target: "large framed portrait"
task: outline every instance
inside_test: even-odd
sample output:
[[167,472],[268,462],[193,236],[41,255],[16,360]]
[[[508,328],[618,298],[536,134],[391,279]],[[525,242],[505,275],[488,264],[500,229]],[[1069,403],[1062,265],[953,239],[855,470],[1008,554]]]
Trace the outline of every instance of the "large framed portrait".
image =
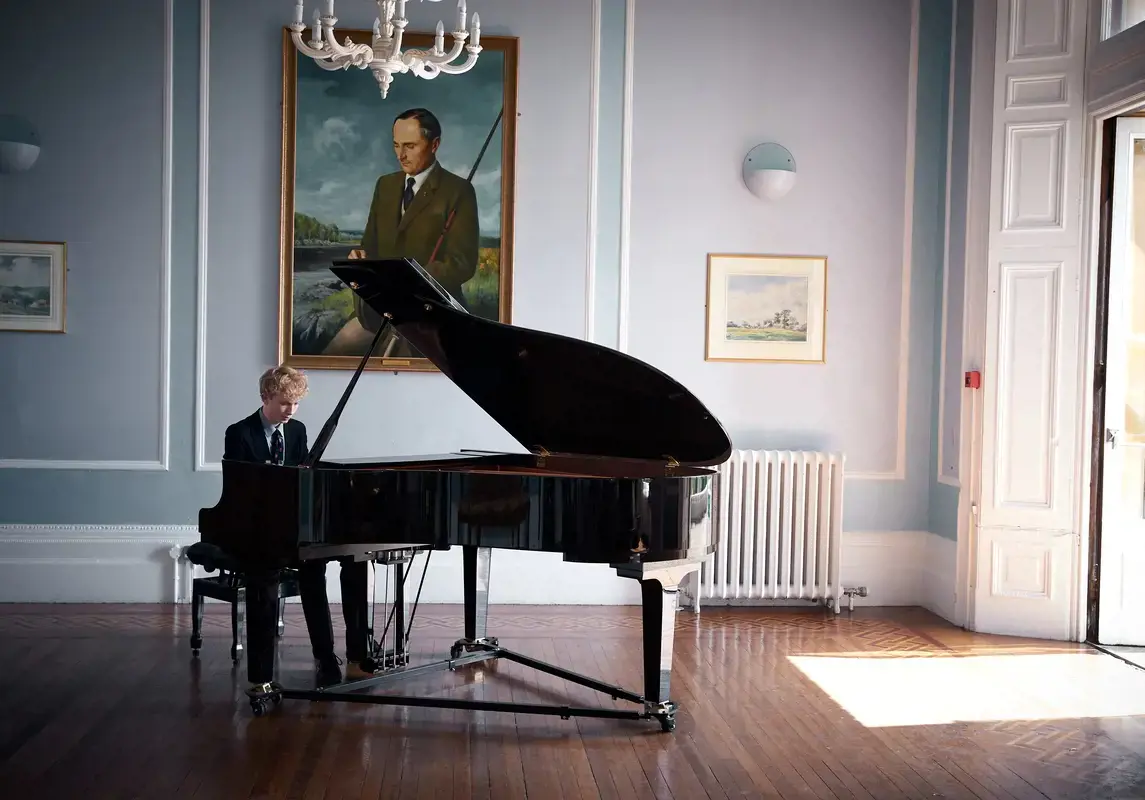
[[[294,48],[288,27],[283,30],[283,128],[279,319],[280,333],[279,361],[301,368],[356,369],[383,321],[329,270],[333,261],[349,258],[412,257],[473,315],[505,323],[511,322],[512,237],[518,43],[515,37],[481,36],[482,51],[474,67],[464,74],[423,79],[410,74],[396,75],[384,99],[370,70],[325,70]],[[432,371],[437,368],[399,335],[386,331],[369,359],[367,370]],[[432,47],[434,35],[406,32],[402,43],[408,47]],[[369,30],[339,30],[358,44],[370,42]]]
[[706,339],[706,361],[825,363],[827,258],[822,256],[710,254],[708,260]]

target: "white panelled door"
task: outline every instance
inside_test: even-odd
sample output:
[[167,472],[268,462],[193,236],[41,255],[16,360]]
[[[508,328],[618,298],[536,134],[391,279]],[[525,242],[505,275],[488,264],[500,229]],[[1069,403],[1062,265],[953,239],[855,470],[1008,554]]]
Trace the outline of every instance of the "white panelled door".
[[1117,119],[1110,240],[1108,330],[1106,364],[1105,440],[1102,484],[1098,639],[1101,644],[1145,646],[1145,618],[1140,611],[1140,589],[1145,578],[1145,118]]
[[996,32],[990,213],[982,406],[981,483],[973,557],[973,630],[1054,639],[1074,638],[1078,576],[1078,500],[1073,474],[1082,433],[1079,346],[1083,150],[1085,117],[1084,90],[1087,0],[998,0]]

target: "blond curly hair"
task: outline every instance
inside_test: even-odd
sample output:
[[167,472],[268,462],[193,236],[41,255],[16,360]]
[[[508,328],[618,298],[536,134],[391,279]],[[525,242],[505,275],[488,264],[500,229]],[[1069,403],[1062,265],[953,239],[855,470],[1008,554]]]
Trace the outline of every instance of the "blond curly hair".
[[260,397],[265,401],[272,397],[277,396],[289,402],[299,402],[308,392],[308,381],[305,373],[288,366],[280,365],[265,371],[261,376],[259,382]]

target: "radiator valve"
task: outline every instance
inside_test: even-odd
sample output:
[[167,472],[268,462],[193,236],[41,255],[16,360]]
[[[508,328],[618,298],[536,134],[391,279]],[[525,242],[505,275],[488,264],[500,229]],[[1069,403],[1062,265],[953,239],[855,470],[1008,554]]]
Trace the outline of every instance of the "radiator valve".
[[869,594],[866,586],[861,586],[859,587],[854,587],[844,588],[843,595],[847,597],[848,603],[848,611],[854,611],[854,596],[865,597]]

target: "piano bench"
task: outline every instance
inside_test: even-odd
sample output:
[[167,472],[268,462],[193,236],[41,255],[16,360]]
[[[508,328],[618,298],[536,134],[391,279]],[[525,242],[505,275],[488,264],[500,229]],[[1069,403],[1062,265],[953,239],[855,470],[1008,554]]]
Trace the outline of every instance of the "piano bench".
[[[200,547],[200,542],[185,549],[185,554],[190,562],[218,574],[195,578],[192,582],[192,631],[190,644],[194,655],[198,656],[202,643],[202,623],[205,598],[231,603],[232,646],[231,651],[232,661],[237,663],[241,658],[245,636],[243,628],[245,620],[245,581],[242,572],[236,569],[237,564],[219,549],[209,546]],[[279,583],[279,601],[277,635],[282,636],[284,632],[285,599],[300,595],[297,573],[293,570],[283,570]]]

